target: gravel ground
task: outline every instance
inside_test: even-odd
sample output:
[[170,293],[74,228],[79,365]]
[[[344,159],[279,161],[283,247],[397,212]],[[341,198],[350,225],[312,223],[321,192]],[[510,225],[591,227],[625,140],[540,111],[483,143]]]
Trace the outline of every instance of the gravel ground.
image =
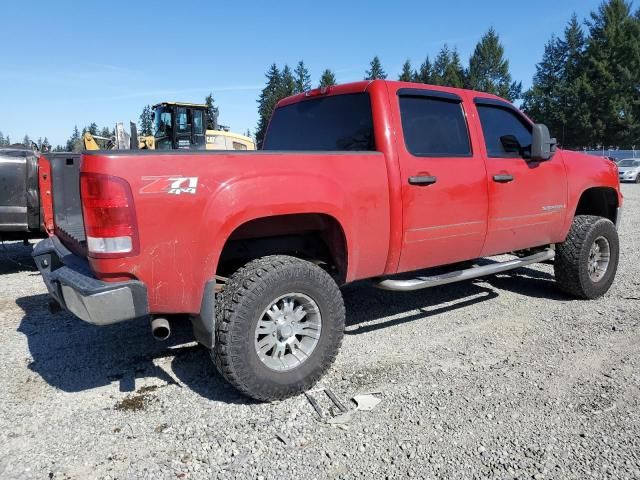
[[[99,328],[84,324],[68,314],[49,314],[44,286],[29,258],[30,249],[13,242],[0,248],[0,446],[0,478],[104,479],[289,478],[505,478],[534,479],[640,478],[640,186],[624,185],[625,215],[621,230],[621,260],[616,282],[608,295],[597,301],[578,301],[565,297],[554,289],[551,265],[538,265],[488,279],[410,293],[389,293],[361,283],[344,288],[348,325],[342,350],[334,367],[321,383],[346,402],[357,393],[375,390],[382,401],[372,412],[357,411],[347,424],[336,426],[322,421],[305,396],[270,404],[252,403],[227,386],[216,372],[206,351],[192,342],[189,325],[180,326],[167,344],[154,342],[145,321]],[[326,420],[337,411],[325,394],[314,393]]]

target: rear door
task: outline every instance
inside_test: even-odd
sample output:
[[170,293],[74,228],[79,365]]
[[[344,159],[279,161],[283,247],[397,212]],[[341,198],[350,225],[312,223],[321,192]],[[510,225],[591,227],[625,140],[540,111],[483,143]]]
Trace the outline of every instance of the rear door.
[[482,254],[486,256],[551,243],[560,235],[566,212],[567,194],[566,175],[560,152],[556,153],[549,161],[532,162],[525,159],[526,153],[514,151],[505,146],[505,137],[510,136],[516,139],[525,152],[532,142],[531,123],[512,105],[496,99],[476,98],[474,102],[477,109],[480,126],[480,134],[484,140],[482,147],[487,167],[489,200],[488,232]]
[[403,245],[398,271],[407,271],[479,257],[486,232],[487,204],[487,184],[485,167],[481,157],[474,153],[469,133],[466,114],[462,99],[458,94],[447,91],[410,88],[401,88],[394,92],[396,98],[392,100],[396,118],[400,119],[402,130],[397,136],[402,186],[403,220]]

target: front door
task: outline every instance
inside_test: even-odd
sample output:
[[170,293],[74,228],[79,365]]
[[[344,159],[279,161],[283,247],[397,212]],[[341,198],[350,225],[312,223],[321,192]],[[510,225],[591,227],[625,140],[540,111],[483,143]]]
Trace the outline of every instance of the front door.
[[490,99],[476,99],[476,106],[484,139],[485,159],[487,167],[489,199],[488,232],[482,255],[487,256],[552,243],[559,237],[565,219],[567,200],[566,175],[560,151],[549,160],[540,162],[531,162],[525,158],[532,141],[531,124],[522,114],[506,102]]
[[397,137],[401,173],[403,212],[403,244],[398,271],[408,271],[470,259],[477,258],[481,251],[486,231],[487,205],[487,188],[485,167],[482,158],[473,152],[462,100],[457,94],[444,91],[412,88],[397,90],[396,116],[401,119],[402,131]]

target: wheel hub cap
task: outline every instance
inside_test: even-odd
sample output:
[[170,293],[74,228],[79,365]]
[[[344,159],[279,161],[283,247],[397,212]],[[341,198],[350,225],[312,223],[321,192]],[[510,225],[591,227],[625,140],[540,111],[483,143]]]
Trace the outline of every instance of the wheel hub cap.
[[600,281],[605,275],[609,266],[610,256],[610,246],[608,241],[605,237],[601,236],[596,238],[590,250],[588,260],[588,272],[590,279],[594,282]]
[[305,294],[293,292],[277,298],[263,311],[257,323],[254,338],[255,351],[263,364],[270,369],[278,371],[289,370],[297,367],[307,360],[315,349],[320,338],[322,320],[319,308],[316,302]]

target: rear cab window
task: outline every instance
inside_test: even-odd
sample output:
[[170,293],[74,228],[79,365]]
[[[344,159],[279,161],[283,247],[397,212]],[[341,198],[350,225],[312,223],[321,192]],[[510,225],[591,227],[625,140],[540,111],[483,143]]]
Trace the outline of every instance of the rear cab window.
[[375,151],[371,102],[368,93],[344,94],[314,98],[279,107],[274,112],[268,127],[262,149],[267,150],[324,151]]

